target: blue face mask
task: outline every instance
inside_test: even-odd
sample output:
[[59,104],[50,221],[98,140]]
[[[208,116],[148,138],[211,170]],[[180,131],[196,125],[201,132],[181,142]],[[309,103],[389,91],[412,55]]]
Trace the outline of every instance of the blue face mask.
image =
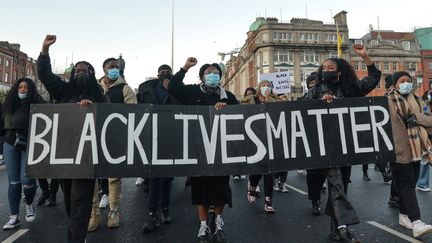
[[28,94],[26,93],[18,93],[18,98],[21,100],[25,100],[23,99],[27,98]]
[[110,80],[114,80],[113,81],[118,79],[119,75],[119,69],[115,68],[111,69],[110,68],[107,72],[107,76]]
[[220,82],[220,78],[219,74],[211,73],[204,75],[204,78],[205,84],[209,86],[209,87],[213,87],[213,88],[218,86]]
[[408,94],[412,91],[413,85],[412,83],[408,82],[404,83],[403,83],[399,85],[399,93],[403,95],[407,95]]

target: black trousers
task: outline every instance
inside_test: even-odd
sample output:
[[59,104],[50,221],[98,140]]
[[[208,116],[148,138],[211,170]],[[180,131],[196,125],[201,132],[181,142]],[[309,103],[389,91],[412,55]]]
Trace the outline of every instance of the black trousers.
[[[272,197],[273,193],[273,174],[267,174],[265,175],[264,176],[264,191],[265,197]],[[250,175],[249,178],[251,187],[257,187],[260,180],[263,176],[264,175]]]
[[170,202],[171,186],[173,179],[173,177],[165,177],[163,178],[153,178],[149,179],[149,197],[148,208],[149,212],[151,212],[156,213],[159,207],[159,205],[162,209],[164,208],[168,208]]
[[51,179],[50,183],[48,183],[48,179],[38,179],[38,182],[40,187],[43,192],[43,193],[47,193],[56,195],[58,191],[59,187],[59,179]]
[[321,199],[321,190],[324,183],[326,179],[326,169],[310,169],[312,170],[307,170],[306,179],[308,191],[308,194],[309,200],[318,201],[322,200]]
[[108,179],[106,178],[100,178],[99,180],[98,178],[99,188],[101,190],[101,194],[103,195],[106,194],[104,195],[109,195],[108,183]]
[[399,210],[401,214],[406,214],[412,222],[421,218],[420,211],[416,195],[415,189],[417,181],[419,177],[420,165],[420,161],[416,161],[408,164],[404,164],[392,163],[392,167],[393,179],[395,183],[399,193]]
[[64,195],[65,209],[70,221],[68,226],[67,241],[69,243],[83,243],[85,240],[90,217],[91,215],[93,195],[95,183],[95,179],[64,179],[61,184]]

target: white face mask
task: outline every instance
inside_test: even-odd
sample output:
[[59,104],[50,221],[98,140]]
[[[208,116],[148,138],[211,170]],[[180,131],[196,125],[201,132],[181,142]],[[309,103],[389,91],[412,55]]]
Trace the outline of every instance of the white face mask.
[[266,96],[267,92],[271,91],[271,87],[266,86],[262,86],[260,89],[261,94],[262,96]]
[[409,82],[406,82],[399,85],[399,93],[401,93],[403,95],[409,94],[412,90],[413,86],[413,84]]

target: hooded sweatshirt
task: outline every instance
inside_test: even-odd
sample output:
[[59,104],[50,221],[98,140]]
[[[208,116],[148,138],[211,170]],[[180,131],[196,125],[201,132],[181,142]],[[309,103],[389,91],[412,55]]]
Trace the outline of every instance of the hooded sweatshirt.
[[107,86],[103,80],[104,78],[99,79],[99,84],[102,88],[104,92],[105,96],[106,94],[110,100],[111,103],[122,103],[135,104],[137,103],[136,96],[131,87],[127,85],[126,81],[120,76],[119,76],[117,80],[111,85]]

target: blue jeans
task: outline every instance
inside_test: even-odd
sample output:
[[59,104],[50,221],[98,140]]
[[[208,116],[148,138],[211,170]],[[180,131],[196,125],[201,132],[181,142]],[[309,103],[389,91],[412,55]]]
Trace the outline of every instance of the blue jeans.
[[22,188],[24,192],[25,198],[27,204],[32,204],[34,199],[37,187],[36,180],[34,179],[25,178],[25,166],[27,159],[27,152],[17,149],[13,146],[6,142],[4,144],[4,156],[6,168],[7,173],[9,182],[8,191],[8,198],[11,215],[15,215],[19,214],[19,209],[21,198]]
[[426,161],[421,161],[420,168],[420,173],[419,178],[417,182],[417,186],[420,187],[425,188],[429,188],[429,167],[430,167],[429,163],[425,162]]

